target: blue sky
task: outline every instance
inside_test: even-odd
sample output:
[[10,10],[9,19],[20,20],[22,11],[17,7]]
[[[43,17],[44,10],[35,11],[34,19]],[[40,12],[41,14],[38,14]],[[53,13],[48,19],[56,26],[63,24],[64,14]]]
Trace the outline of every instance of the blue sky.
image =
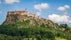
[[[44,18],[49,19],[55,22],[56,21],[58,23],[66,23],[70,25],[71,25],[71,0],[0,0],[0,24],[1,24],[6,20],[6,16],[8,11],[21,10],[27,9],[28,11],[33,13],[37,15],[40,14],[38,15]],[[65,19],[64,20],[64,18],[65,18]],[[57,21],[57,19],[58,19],[58,20]]]

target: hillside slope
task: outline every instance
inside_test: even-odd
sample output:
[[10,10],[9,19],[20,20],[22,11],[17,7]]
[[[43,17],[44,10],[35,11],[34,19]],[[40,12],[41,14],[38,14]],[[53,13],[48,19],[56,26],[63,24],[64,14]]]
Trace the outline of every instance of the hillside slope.
[[[49,20],[42,18],[38,18],[33,16],[23,15],[23,17],[20,15],[14,14],[10,14],[12,15],[7,15],[7,18],[5,22],[1,25],[0,26],[0,40],[71,40],[71,28],[67,26],[69,25],[65,24],[62,24],[58,25],[58,24],[53,22],[50,20]],[[21,17],[20,19],[18,18]],[[23,18],[24,16],[24,20]],[[14,19],[14,20],[13,21],[13,19]]]

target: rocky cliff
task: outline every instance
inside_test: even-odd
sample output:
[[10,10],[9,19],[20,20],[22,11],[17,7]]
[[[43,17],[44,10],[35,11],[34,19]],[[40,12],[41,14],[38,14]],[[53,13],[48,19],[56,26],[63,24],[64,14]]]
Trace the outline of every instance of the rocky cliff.
[[44,24],[45,25],[52,26],[53,28],[57,28],[57,24],[56,24],[50,20],[49,20],[42,18],[41,17],[36,15],[32,13],[28,13],[28,11],[24,10],[17,10],[15,11],[11,11],[7,12],[7,17],[5,22],[3,23],[6,24],[10,24],[16,22],[21,22],[26,20],[30,20],[30,24],[29,22],[30,25],[35,25],[36,23],[40,25]]
[[[67,24],[62,24],[58,25],[58,24],[53,22],[50,20],[45,19],[38,16],[34,14],[30,13],[29,13],[26,11],[25,10],[21,11],[17,10],[18,11],[10,11],[7,13],[7,17],[5,22],[3,23],[5,24],[0,25],[0,34],[1,38],[0,36],[1,40],[34,40],[35,40],[36,37],[36,40],[58,40],[58,39],[63,40],[70,40],[71,38],[71,28],[69,28]],[[29,39],[26,39],[27,38]],[[31,39],[31,38],[32,38],[33,39]]]
[[13,22],[25,20],[23,19],[26,19],[27,15],[27,11],[25,10],[21,11],[17,10],[18,11],[10,11],[7,13],[7,17],[5,23],[9,24]]

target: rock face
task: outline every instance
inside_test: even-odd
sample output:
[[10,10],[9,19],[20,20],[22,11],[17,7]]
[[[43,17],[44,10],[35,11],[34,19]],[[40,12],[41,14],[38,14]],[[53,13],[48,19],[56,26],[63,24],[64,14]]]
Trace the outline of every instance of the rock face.
[[21,10],[23,11],[16,10],[18,11],[10,11],[7,13],[7,17],[5,23],[7,23],[8,24],[13,22],[25,20],[27,16],[27,11],[25,10]]
[[35,18],[36,19],[40,19],[40,17],[32,13],[28,13],[28,11],[24,10],[18,10],[14,11],[10,11],[7,13],[7,17],[5,23],[8,24],[19,21],[22,21],[27,19],[31,19]]
[[20,21],[22,22],[24,20],[30,20],[30,25],[32,25],[36,23],[36,22],[40,25],[44,24],[47,25],[51,26],[55,26],[55,24],[50,20],[44,19],[39,16],[36,15],[32,13],[28,13],[28,11],[24,10],[17,10],[15,11],[10,11],[7,13],[7,17],[5,23],[6,24],[8,24]]

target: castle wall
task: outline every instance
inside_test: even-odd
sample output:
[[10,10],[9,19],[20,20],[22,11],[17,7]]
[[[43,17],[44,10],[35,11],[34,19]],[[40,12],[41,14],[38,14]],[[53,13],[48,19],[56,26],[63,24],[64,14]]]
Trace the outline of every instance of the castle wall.
[[31,19],[36,19],[36,20],[40,19],[40,17],[32,13],[27,14],[29,13],[25,10],[20,11],[22,10],[16,10],[14,11],[9,11],[7,14],[6,24],[7,22],[8,24],[13,22],[26,20],[26,19],[30,18]]
[[8,24],[13,22],[20,21],[26,19],[27,15],[27,11],[9,11],[7,14],[6,24],[7,22]]
[[21,10],[16,10],[15,13],[21,15],[27,15],[27,11],[26,10],[20,11]]

